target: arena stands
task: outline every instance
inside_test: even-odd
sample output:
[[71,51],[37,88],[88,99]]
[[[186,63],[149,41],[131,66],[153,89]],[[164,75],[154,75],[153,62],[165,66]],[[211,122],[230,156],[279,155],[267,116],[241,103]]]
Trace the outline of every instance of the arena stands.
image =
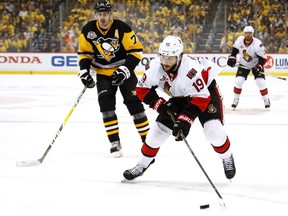
[[52,16],[54,12],[53,9],[53,5],[55,5],[56,0],[52,1],[52,0],[35,1],[27,0],[16,1],[10,0],[0,1],[0,48],[1,52],[27,52],[33,50],[31,46],[34,41],[46,30],[47,23],[48,18]]
[[[268,53],[287,53],[287,39],[288,29],[286,24],[288,23],[287,15],[287,3],[283,0],[243,0],[239,1],[232,1],[228,8],[227,25],[226,34],[229,34],[229,37],[223,38],[223,43],[228,47],[233,44],[235,40],[241,33],[241,29],[243,30],[244,26],[248,25],[252,25],[255,30],[254,36],[258,38],[262,41],[266,48]],[[221,47],[220,48],[222,52],[227,52],[227,49],[223,51]],[[286,5],[286,11],[285,8],[285,3]]]
[[[160,41],[168,34],[177,34],[183,39],[185,46],[185,53],[206,52],[217,52],[230,53],[231,47],[236,38],[242,34],[242,30],[245,25],[252,25],[255,29],[255,36],[261,39],[270,53],[287,53],[287,27],[288,21],[286,13],[284,0],[244,0],[236,1],[214,0],[119,0],[109,0],[113,5],[113,16],[125,21],[130,24],[144,45],[144,53],[157,53]],[[33,0],[25,0],[17,1],[8,0],[0,2],[0,52],[77,52],[78,40],[82,26],[94,17],[94,10],[95,0],[45,0],[41,1]]]

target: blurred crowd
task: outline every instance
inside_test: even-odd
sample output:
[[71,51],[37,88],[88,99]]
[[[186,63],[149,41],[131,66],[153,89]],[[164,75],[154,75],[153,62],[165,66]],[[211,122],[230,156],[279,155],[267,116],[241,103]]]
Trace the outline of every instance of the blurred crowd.
[[53,5],[56,5],[56,1],[46,0],[39,1],[17,0],[6,0],[4,1],[0,1],[0,52],[25,52],[29,51],[29,42],[34,40],[45,30],[45,26],[47,26],[48,19],[52,16],[54,12]]
[[[185,52],[190,53],[195,52],[195,43],[193,37],[197,38],[203,32],[203,27],[207,22],[207,18],[212,7],[213,0],[194,0],[192,5],[190,0],[184,0],[180,1],[166,0],[151,1],[147,0],[126,0],[124,5],[122,0],[114,0],[109,2],[113,5],[113,16],[122,20],[129,24],[142,42],[144,47],[144,53],[154,53],[158,51],[159,45],[166,35],[171,34],[178,34],[185,42]],[[63,27],[65,44],[71,45],[77,48],[77,39],[80,33],[82,26],[92,19],[94,19],[94,15],[93,6],[95,1],[83,0],[79,0],[64,23]]]
[[[287,39],[286,34],[288,34],[288,18],[286,18],[288,14],[285,16],[284,0],[241,0],[237,1],[233,1],[232,6],[228,10],[227,22],[227,26],[226,33],[222,39],[220,47],[220,52],[230,52],[231,47],[238,36],[242,34],[243,28],[248,25],[252,25],[255,30],[254,36],[258,38],[262,41],[266,48],[267,52],[272,53],[288,53],[287,44]],[[286,6],[288,5],[286,2]]]
[[[113,16],[123,20],[131,26],[145,47],[144,53],[157,53],[160,42],[167,34],[176,34],[183,39],[185,46],[185,53],[190,53],[197,52],[196,47],[197,39],[202,35],[205,25],[213,22],[213,15],[215,15],[215,9],[213,5],[217,0],[125,0],[109,0],[113,6]],[[245,25],[252,25],[255,29],[255,36],[259,38],[264,44],[270,53],[287,53],[285,40],[287,32],[288,21],[285,17],[284,0],[240,0],[238,1],[231,1],[232,6],[227,9],[227,27],[219,48],[219,52],[229,53],[236,38],[241,34]],[[39,39],[39,35],[43,34],[47,29],[49,20],[58,10],[60,4],[67,1],[51,0],[7,0],[0,2],[0,52],[28,52],[30,43]],[[83,25],[95,18],[93,8],[95,4],[95,0],[71,0],[67,2],[73,6],[63,21],[61,30],[56,31],[49,35],[49,38],[41,43],[41,52],[77,52],[78,44],[78,39]]]

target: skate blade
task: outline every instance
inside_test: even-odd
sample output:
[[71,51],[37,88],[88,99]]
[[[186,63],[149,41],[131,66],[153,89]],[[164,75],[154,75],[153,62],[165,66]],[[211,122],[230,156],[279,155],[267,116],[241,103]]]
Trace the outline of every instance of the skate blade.
[[134,180],[136,179],[129,180],[124,177],[121,181],[121,183],[128,184],[132,184],[138,182]]
[[115,158],[119,158],[123,156],[122,152],[121,151],[121,150],[117,151],[116,151],[110,154]]

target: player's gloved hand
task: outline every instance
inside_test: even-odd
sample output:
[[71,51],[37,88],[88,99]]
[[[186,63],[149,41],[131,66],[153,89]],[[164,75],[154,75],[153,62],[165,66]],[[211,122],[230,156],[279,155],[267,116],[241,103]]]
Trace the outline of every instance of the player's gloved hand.
[[228,58],[227,65],[229,65],[231,67],[235,67],[236,63],[236,57],[234,56],[229,56]]
[[95,86],[95,82],[87,69],[82,69],[84,70],[80,70],[78,73],[78,77],[79,76],[81,80],[85,87],[86,86],[88,88],[93,88]]
[[151,103],[150,108],[152,108],[160,114],[166,115],[169,113],[167,112],[174,113],[176,112],[176,108],[174,104],[173,103],[172,98],[170,98],[167,102],[164,98],[160,97],[156,99]]
[[192,125],[193,121],[193,119],[187,115],[185,114],[180,114],[177,119],[177,120],[174,124],[173,128],[172,135],[175,136],[175,140],[178,141],[182,141],[183,139],[181,135],[181,131],[182,132],[185,138],[186,138],[189,133],[191,125]]
[[262,65],[258,64],[253,68],[256,73],[259,73],[263,71],[263,69]]
[[118,69],[113,72],[111,76],[112,80],[112,85],[117,86],[119,86],[123,84],[125,80],[129,78],[131,75],[131,74],[129,70],[126,66],[120,66]]

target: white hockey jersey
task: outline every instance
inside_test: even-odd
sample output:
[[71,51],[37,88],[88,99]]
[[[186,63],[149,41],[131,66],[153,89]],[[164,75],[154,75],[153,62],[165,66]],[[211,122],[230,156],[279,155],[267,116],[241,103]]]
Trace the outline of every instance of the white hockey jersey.
[[239,36],[236,40],[233,46],[234,47],[239,50],[239,52],[237,58],[239,58],[239,63],[249,68],[251,68],[255,67],[258,63],[258,59],[257,55],[265,59],[266,59],[266,53],[265,48],[261,41],[258,39],[253,37],[253,40],[251,44],[247,46],[245,45],[244,40],[244,36]]
[[173,77],[170,73],[166,73],[163,69],[161,65],[160,58],[156,58],[151,61],[149,67],[145,72],[145,73],[138,83],[136,90],[139,98],[143,101],[143,99],[149,90],[156,87],[164,92],[171,97],[187,97],[187,96],[192,98],[191,102],[193,103],[193,98],[206,98],[210,97],[210,94],[208,88],[211,83],[220,72],[221,68],[214,63],[205,59],[203,59],[199,62],[193,59],[188,56],[184,55],[182,58],[181,63],[176,74]]

